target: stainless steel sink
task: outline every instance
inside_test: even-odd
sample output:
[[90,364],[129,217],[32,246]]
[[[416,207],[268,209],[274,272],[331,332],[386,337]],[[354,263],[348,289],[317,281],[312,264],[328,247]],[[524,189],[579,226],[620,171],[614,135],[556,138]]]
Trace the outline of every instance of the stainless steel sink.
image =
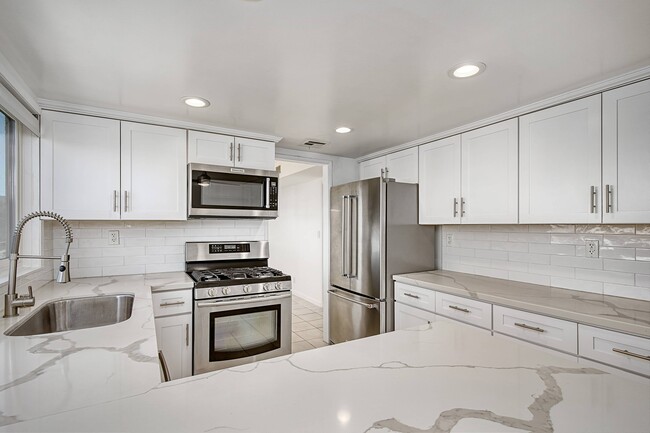
[[134,299],[134,294],[113,294],[106,295],[71,298],[51,301],[41,305],[22,320],[8,329],[4,334],[10,336],[27,336],[104,326],[118,323],[126,320],[131,317]]

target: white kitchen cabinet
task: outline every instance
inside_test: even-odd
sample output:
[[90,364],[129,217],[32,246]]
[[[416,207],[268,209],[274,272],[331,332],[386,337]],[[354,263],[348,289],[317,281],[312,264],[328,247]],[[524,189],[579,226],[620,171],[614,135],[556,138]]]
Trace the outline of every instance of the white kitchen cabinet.
[[443,315],[450,318],[477,326],[488,330],[492,329],[492,304],[439,292],[435,295],[435,310],[436,314]]
[[588,97],[519,117],[519,223],[601,223],[601,94]]
[[638,373],[646,376],[650,376],[650,339],[640,337],[584,325],[578,325],[579,352],[581,357],[604,363]]
[[115,120],[43,110],[41,120],[42,129],[41,148],[41,209],[51,210],[70,220],[81,219],[111,220],[120,219],[120,122]]
[[435,312],[436,301],[435,300],[436,292],[432,290],[415,286],[408,285],[400,282],[394,282],[394,295],[395,301],[421,309]]
[[603,93],[603,178],[602,182],[603,200],[603,223],[648,223],[650,219],[650,80],[644,81]]
[[432,312],[424,310],[408,305],[403,304],[399,302],[395,302],[395,330],[399,330],[413,328],[415,327],[432,323],[436,321],[436,315]]
[[128,122],[121,122],[121,175],[123,196],[122,219],[131,220],[186,220],[187,193],[186,173],[186,130]]
[[476,224],[518,223],[518,123],[516,118],[461,134],[461,192],[460,196],[461,204],[461,224]]
[[396,182],[409,183],[418,183],[418,150],[416,146],[412,148],[392,153],[388,155],[364,161],[359,164],[360,176],[361,180],[378,177],[395,179]]
[[460,204],[461,156],[461,147],[460,134],[420,146],[419,147],[419,224],[460,224]]
[[234,162],[235,167],[265,170],[275,170],[275,143],[266,141],[235,137]]
[[230,166],[234,164],[234,137],[218,134],[194,131],[190,130],[188,133],[188,162],[225,166]]
[[192,375],[192,314],[182,314],[155,318],[156,337],[158,348],[162,352],[170,374],[170,379],[177,379],[190,376]]

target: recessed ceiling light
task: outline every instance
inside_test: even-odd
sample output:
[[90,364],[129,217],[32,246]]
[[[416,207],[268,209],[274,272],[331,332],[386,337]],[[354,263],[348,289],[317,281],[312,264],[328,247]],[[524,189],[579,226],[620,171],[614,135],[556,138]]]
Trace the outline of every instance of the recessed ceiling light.
[[466,78],[474,76],[482,72],[486,69],[486,65],[481,62],[467,62],[455,66],[448,71],[449,76],[452,78]]
[[337,133],[344,134],[351,132],[351,128],[343,126],[341,127],[339,127],[335,130]]
[[182,98],[183,102],[189,106],[197,108],[202,108],[207,107],[211,104],[210,103],[209,101],[203,98],[191,96],[186,97]]

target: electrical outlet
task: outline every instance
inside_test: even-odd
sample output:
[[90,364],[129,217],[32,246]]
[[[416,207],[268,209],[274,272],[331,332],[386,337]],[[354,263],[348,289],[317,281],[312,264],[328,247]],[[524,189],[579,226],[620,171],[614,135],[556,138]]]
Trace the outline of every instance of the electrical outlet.
[[108,231],[109,245],[119,245],[120,243],[119,230],[110,230]]
[[597,240],[586,240],[585,243],[585,256],[587,257],[594,258],[598,258],[599,256],[599,241]]
[[449,247],[453,246],[453,234],[447,234],[446,237],[446,246]]

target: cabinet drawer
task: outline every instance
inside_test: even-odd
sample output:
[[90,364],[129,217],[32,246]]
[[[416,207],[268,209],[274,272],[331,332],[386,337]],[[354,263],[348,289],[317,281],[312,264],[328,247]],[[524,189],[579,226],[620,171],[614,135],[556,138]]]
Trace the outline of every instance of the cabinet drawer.
[[585,358],[604,363],[648,376],[650,376],[650,339],[625,334],[584,325],[579,325],[579,356]]
[[436,313],[442,315],[487,329],[491,329],[492,325],[492,304],[438,292],[436,294]]
[[577,323],[567,321],[536,314],[521,311],[498,306],[493,306],[493,313],[494,317],[493,324],[494,331],[555,349],[573,354],[577,354]]
[[433,312],[427,311],[397,302],[395,304],[395,330],[400,330],[413,328],[435,322],[437,316]]
[[399,282],[395,282],[395,300],[403,304],[414,306],[418,308],[432,312],[435,312],[435,298],[436,292],[432,290],[404,284]]
[[181,290],[158,292],[152,294],[154,317],[159,317],[192,312],[192,289],[185,289]]

